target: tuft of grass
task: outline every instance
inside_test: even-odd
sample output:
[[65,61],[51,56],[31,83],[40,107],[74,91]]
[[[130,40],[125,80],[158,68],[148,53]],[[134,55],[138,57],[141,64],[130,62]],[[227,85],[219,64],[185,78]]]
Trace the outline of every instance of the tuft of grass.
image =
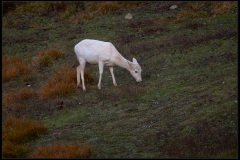
[[197,18],[209,16],[214,16],[223,14],[227,13],[231,11],[236,11],[237,5],[237,3],[233,2],[195,2],[193,3],[187,3],[183,8],[177,15],[175,19],[175,20],[172,21],[176,23],[184,21],[187,19],[192,18]]
[[52,64],[52,60],[50,56],[49,55],[45,55],[43,56],[39,59],[39,63],[40,67],[46,67]]
[[[74,93],[76,90],[76,82],[77,84],[76,77],[76,70],[72,68],[68,65],[64,64],[59,69],[48,81],[47,84],[42,87],[40,93],[42,96],[43,97],[52,97],[61,96],[65,96],[69,94]],[[92,83],[93,81],[93,77],[87,72],[85,72],[85,80],[86,84],[88,83]]]
[[113,2],[109,2],[105,1],[107,2],[102,2],[96,5],[92,5],[89,9],[89,11],[92,11],[97,13],[101,15],[106,14],[106,13],[118,10],[125,8],[129,8],[127,9],[134,8],[135,8],[139,5],[136,3],[123,3],[115,2],[111,1]]
[[30,149],[27,145],[20,144],[16,144],[8,140],[4,140],[3,143],[3,157],[8,158],[22,158],[26,157],[26,156]]
[[204,6],[206,9],[207,5],[206,2],[202,3],[203,2],[198,2],[194,3],[189,3],[177,14],[175,20],[174,18],[173,22],[178,23],[183,21],[187,19],[194,18],[196,18],[205,17],[209,15],[209,12],[207,10],[203,10]]
[[215,15],[221,15],[227,13],[231,11],[235,11],[237,8],[237,2],[214,2],[216,3],[212,2],[213,4],[211,10],[212,14]]
[[[15,9],[8,13],[15,15],[32,15],[45,16],[51,14],[53,12],[58,12],[65,11],[67,6],[67,3],[65,2],[21,2],[17,5],[16,5]],[[23,5],[18,5],[21,4]]]
[[89,21],[90,20],[94,18],[94,13],[90,12],[86,12],[82,11],[83,12],[80,12],[75,15],[70,17],[68,21],[71,23],[76,24],[84,23]]
[[69,65],[64,65],[60,67],[60,68],[48,81],[46,85],[45,85],[41,88],[40,95],[42,95],[42,97],[45,97],[64,96],[74,92],[76,87],[76,71],[68,66]]
[[30,73],[30,67],[22,61],[19,57],[15,56],[10,56],[4,55],[3,57],[2,74],[3,78],[3,82],[6,82],[11,80],[18,76],[22,75],[26,75]]
[[45,146],[41,146],[36,149],[31,155],[31,158],[88,158],[91,154],[92,150],[90,146],[89,145],[85,145],[81,146],[73,144],[66,144],[57,143],[53,144]]
[[49,48],[47,49],[46,49],[42,51],[41,51],[36,55],[38,56],[33,57],[32,61],[32,65],[38,67],[46,67],[53,63],[53,60],[56,60],[62,57],[63,57],[64,54],[58,50],[54,48]]
[[26,118],[7,117],[4,121],[3,134],[3,140],[6,140],[10,141],[14,143],[21,143],[36,137],[39,136],[39,135],[47,132],[47,128],[40,122],[35,120],[33,120]]
[[47,55],[54,59],[57,59],[63,56],[63,53],[54,48],[50,48],[48,49],[47,49],[43,51],[39,52],[39,56],[42,57],[46,56]]
[[37,96],[37,93],[31,89],[25,88],[23,88],[16,92],[14,91],[10,91],[8,92],[3,95],[4,99],[3,97],[3,103],[7,106],[12,105],[10,104],[14,104],[21,103],[23,101]]
[[41,134],[46,132],[47,130],[42,124],[37,121],[30,120],[25,118],[21,119],[13,117],[9,117],[5,119],[3,130],[3,157],[8,158],[21,158],[25,157],[28,152],[29,152],[30,148],[22,143],[28,140],[36,137]]
[[27,141],[37,137],[41,134],[46,133],[47,129],[42,123],[38,121],[25,118],[8,117],[4,119],[3,132],[3,157],[8,158],[24,158],[28,152],[29,152],[30,148],[24,144]]
[[205,26],[204,23],[196,22],[190,22],[186,24],[185,27],[185,28],[193,30],[197,30],[202,28],[206,28],[206,24]]

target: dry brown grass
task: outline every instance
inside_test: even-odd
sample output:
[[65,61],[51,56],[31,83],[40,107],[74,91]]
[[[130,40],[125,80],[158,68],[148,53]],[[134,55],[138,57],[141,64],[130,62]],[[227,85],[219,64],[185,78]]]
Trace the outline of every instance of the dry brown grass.
[[[60,67],[58,71],[48,80],[47,84],[42,87],[40,92],[40,96],[41,94],[43,98],[52,97],[65,96],[67,95],[75,92],[77,87],[76,82],[77,84],[76,77],[76,69],[72,68],[68,65],[64,64],[64,65]],[[87,72],[85,72],[85,80],[86,84],[89,83],[93,82],[93,79],[91,75]]]
[[62,57],[63,57],[64,54],[57,49],[53,48],[49,48],[39,52],[34,58],[33,56],[32,62],[32,66],[37,67],[44,67],[48,66],[53,63],[53,60],[56,60]]
[[39,56],[42,57],[46,56],[47,55],[54,59],[57,59],[63,56],[63,53],[54,48],[51,48],[44,50],[38,53]]
[[43,133],[46,133],[47,129],[41,122],[34,120],[33,120],[26,118],[7,117],[4,121],[3,134],[3,139],[6,140],[16,143],[21,143],[38,136],[39,135]]
[[31,155],[31,158],[88,158],[91,154],[91,148],[89,145],[85,145],[81,146],[73,144],[65,144],[55,143],[57,144],[53,144],[46,146],[41,146],[36,149]]
[[30,67],[27,64],[23,63],[23,62],[19,57],[15,56],[10,56],[4,55],[3,58],[2,63],[3,61],[2,68],[2,76],[3,82],[5,82],[9,81],[18,76],[23,75],[29,74],[31,70],[30,71]]
[[10,104],[15,104],[20,103],[25,100],[35,97],[37,97],[37,93],[31,89],[26,88],[22,88],[24,89],[21,89],[17,91],[10,91],[4,94],[3,97],[3,103],[7,106],[12,105]]
[[63,96],[64,96],[75,91],[76,87],[76,71],[69,66],[67,65],[63,65],[48,81],[46,85],[45,85],[41,88],[40,95],[41,95],[46,98],[46,97]]
[[8,158],[24,158],[30,149],[29,147],[23,144],[27,141],[37,137],[39,135],[47,132],[47,129],[41,122],[25,118],[8,117],[4,120],[3,131],[3,157]]
[[29,150],[29,147],[25,145],[21,144],[16,144],[8,140],[4,140],[3,143],[3,151],[2,149],[3,157],[6,158],[24,158]]

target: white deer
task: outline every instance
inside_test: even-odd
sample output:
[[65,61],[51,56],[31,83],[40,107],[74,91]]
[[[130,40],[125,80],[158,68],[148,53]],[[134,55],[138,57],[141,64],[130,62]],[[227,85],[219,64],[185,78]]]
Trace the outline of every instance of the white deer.
[[112,77],[114,87],[115,86],[117,86],[113,71],[113,66],[115,65],[119,66],[128,70],[138,83],[142,81],[141,74],[142,70],[140,66],[135,58],[133,58],[133,62],[131,62],[124,58],[117,50],[112,43],[97,40],[85,39],[76,44],[74,48],[75,53],[80,64],[77,68],[77,85],[79,88],[80,84],[80,75],[81,73],[82,84],[82,88],[84,92],[86,89],[84,81],[84,71],[86,63],[87,62],[91,64],[98,64],[99,68],[99,76],[98,89],[101,89],[101,82],[103,71],[104,65],[108,66]]

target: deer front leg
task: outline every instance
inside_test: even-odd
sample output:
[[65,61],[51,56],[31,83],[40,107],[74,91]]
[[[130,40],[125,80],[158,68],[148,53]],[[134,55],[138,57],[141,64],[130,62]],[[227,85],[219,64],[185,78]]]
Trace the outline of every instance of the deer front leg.
[[114,86],[118,86],[117,85],[114,75],[113,71],[113,67],[109,67],[109,68],[112,78]]
[[101,82],[103,71],[104,65],[102,61],[99,61],[98,66],[99,64],[99,76],[98,89],[101,89]]

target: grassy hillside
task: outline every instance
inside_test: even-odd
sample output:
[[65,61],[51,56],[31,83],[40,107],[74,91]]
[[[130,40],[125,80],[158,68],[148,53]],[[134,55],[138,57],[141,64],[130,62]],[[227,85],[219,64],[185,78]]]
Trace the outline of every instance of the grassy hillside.
[[[61,157],[120,158],[237,158],[237,74],[237,2],[168,2],[76,2],[72,3],[26,2],[4,12],[2,35],[3,43],[2,47],[3,63],[2,70],[3,102],[2,106],[3,114],[3,157]],[[102,90],[97,90],[98,74],[98,65],[86,65],[87,76],[86,93],[76,86],[76,74],[75,69],[78,64],[73,48],[75,44],[86,38],[112,42],[123,56],[131,61],[134,56],[142,67],[142,83],[137,83],[126,70],[119,67],[114,67],[115,76],[118,86],[114,87],[107,67],[105,67],[102,81],[103,85]],[[19,141],[20,133],[9,130],[9,126],[19,125],[16,121],[7,122],[13,117],[20,119],[27,118],[34,121],[28,126],[35,126],[35,120],[39,121],[47,131],[41,132],[36,129],[24,131],[20,134],[26,137],[26,141]],[[50,156],[45,147],[53,144],[50,150],[57,153]],[[124,18],[127,13],[132,13],[133,19],[128,20]],[[172,10],[168,8],[173,4],[177,4],[177,8]],[[7,134],[10,132],[15,132],[15,138]],[[58,143],[67,146],[58,149]],[[63,149],[72,150],[71,154]],[[34,136],[29,135],[34,131]],[[61,154],[55,150],[61,150]]]

